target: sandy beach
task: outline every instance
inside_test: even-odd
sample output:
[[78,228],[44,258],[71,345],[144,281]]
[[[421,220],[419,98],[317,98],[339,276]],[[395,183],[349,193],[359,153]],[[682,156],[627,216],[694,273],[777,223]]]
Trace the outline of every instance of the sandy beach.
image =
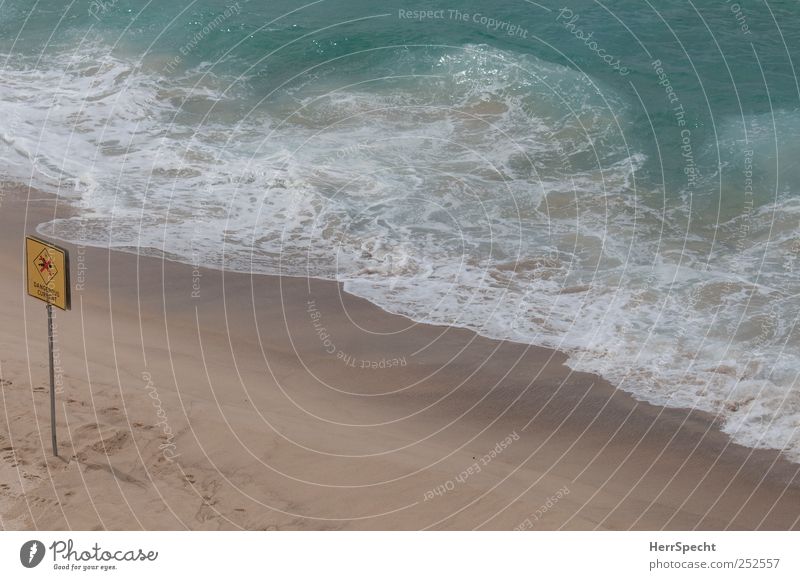
[[466,330],[417,324],[347,294],[335,282],[220,272],[150,257],[65,244],[72,256],[73,310],[56,316],[57,416],[60,458],[51,457],[50,446],[45,305],[24,295],[23,237],[39,224],[73,210],[34,190],[5,188],[0,207],[0,379],[0,529],[251,529],[617,529],[796,529],[800,527],[800,468],[774,452],[737,446],[716,428],[714,418],[699,412],[662,408],[635,400],[598,377],[569,371],[560,352],[486,339]]

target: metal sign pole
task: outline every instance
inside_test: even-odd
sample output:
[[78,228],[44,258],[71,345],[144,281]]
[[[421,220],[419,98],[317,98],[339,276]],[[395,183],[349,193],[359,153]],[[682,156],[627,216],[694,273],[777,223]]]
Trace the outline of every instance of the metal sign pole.
[[33,236],[25,236],[26,271],[26,286],[28,295],[42,301],[46,302],[48,325],[51,433],[53,455],[58,458],[56,424],[54,351],[53,306],[65,311],[71,310],[70,267],[68,250]]
[[49,358],[50,399],[51,429],[51,436],[53,453],[55,457],[58,457],[57,439],[56,430],[56,421],[55,388],[54,365],[54,346],[53,325],[52,304],[48,303],[47,306],[48,334]]

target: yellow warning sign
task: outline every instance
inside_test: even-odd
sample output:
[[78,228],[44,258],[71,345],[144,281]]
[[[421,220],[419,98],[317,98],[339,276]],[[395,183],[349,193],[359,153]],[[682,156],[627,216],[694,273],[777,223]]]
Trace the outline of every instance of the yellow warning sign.
[[27,290],[28,295],[39,299],[63,310],[70,310],[70,298],[69,257],[67,250],[31,236],[26,236],[26,256]]

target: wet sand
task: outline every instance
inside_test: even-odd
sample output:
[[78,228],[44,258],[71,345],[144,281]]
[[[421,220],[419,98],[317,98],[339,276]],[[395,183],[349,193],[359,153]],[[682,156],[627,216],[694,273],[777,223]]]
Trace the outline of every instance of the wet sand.
[[800,468],[772,451],[748,449],[731,443],[707,414],[640,403],[598,377],[570,371],[561,352],[486,339],[466,330],[417,324],[343,292],[339,284],[325,281],[219,272],[155,258],[66,244],[72,258],[73,310],[56,316],[59,458],[51,457],[45,305],[24,295],[23,236],[57,213],[64,215],[72,210],[39,192],[7,188],[0,202],[0,374],[0,528],[5,529],[727,529],[796,529],[800,527]]

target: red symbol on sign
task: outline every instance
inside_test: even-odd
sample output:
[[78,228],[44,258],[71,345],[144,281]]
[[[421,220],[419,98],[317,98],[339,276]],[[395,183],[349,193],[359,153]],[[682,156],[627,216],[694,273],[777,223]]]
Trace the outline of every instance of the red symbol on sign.
[[35,258],[35,265],[36,265],[40,275],[45,283],[49,283],[58,273],[57,269],[52,258],[46,248]]

